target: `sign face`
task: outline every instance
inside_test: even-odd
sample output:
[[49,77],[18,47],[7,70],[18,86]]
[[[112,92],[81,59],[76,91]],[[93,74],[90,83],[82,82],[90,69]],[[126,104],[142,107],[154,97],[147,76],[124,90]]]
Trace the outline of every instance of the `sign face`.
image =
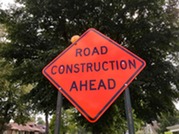
[[140,58],[120,45],[96,30],[91,28],[84,33],[77,41],[73,43],[52,61],[43,69],[43,73],[46,78],[69,100],[82,114],[89,122],[96,122],[101,116],[109,107],[119,96],[127,87],[146,65],[145,61]]

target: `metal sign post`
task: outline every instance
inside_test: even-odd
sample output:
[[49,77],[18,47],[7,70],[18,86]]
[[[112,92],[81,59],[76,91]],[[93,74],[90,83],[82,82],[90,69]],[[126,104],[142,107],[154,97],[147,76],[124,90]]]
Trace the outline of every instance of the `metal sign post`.
[[130,96],[129,88],[128,87],[125,91],[125,98],[124,96],[125,104],[125,108],[127,120],[128,126],[129,134],[135,134],[134,125],[132,113],[131,101]]
[[61,122],[60,124],[61,120],[61,114],[62,100],[62,94],[58,91],[57,101],[56,110],[56,115],[55,126],[55,130],[54,134],[60,134],[60,126]]

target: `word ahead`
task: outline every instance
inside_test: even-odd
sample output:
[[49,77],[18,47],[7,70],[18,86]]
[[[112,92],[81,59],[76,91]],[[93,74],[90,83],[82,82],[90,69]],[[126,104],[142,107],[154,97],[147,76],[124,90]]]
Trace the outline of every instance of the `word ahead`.
[[73,90],[78,91],[86,91],[90,90],[90,91],[103,89],[108,90],[114,89],[116,87],[116,83],[114,79],[107,79],[107,81],[105,81],[102,79],[97,82],[94,78],[93,80],[88,80],[82,81],[81,79],[80,83],[78,83],[79,85],[76,84],[76,81],[73,81],[72,85],[70,89],[71,92]]
[[118,97],[126,88],[129,84],[139,73],[145,66],[145,62],[140,58],[120,45],[110,39],[101,33],[94,29],[89,29],[75,42],[68,47],[43,69],[43,73],[60,92],[81,112],[88,121],[92,122],[96,122],[107,109]]

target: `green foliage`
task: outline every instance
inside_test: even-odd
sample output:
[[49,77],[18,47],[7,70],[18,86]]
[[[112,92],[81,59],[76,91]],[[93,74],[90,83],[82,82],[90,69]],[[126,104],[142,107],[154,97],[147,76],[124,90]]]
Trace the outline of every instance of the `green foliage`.
[[179,124],[179,111],[176,111],[172,116],[170,113],[162,114],[161,117],[159,117],[160,128],[159,133],[162,134],[166,131],[168,131],[166,127],[172,126],[178,124]]
[[94,134],[106,133],[111,133],[116,134],[123,133],[125,132],[127,128],[125,116],[123,109],[121,109],[121,104],[125,104],[120,102],[115,102],[119,104],[117,105],[112,105],[97,122],[92,124],[87,121],[86,119],[82,118],[82,115],[78,113],[75,114],[77,120],[76,120],[82,127],[83,125],[86,130],[86,131],[91,132]]
[[55,119],[56,119],[55,115],[53,115],[50,121],[50,123],[49,127],[50,131],[49,130],[50,134],[54,134],[55,130]]
[[29,87],[27,86],[21,86],[19,83],[15,82],[13,83],[9,81],[6,77],[10,74],[13,68],[11,64],[5,63],[5,61],[1,59],[0,60],[0,66],[1,64],[0,71],[1,72],[0,75],[1,78],[0,83],[0,119],[0,132],[3,131],[4,127],[4,124],[9,122],[12,118],[15,122],[20,123],[22,123],[27,122],[30,118],[29,119],[30,113],[28,113],[32,110],[28,109],[28,104],[23,101],[23,95],[26,94],[29,89]]
[[[132,104],[136,117],[148,122],[164,113],[173,113],[175,108],[173,102],[174,101],[179,98],[179,94],[178,90],[179,84],[179,71],[173,63],[177,64],[177,56],[179,49],[179,34],[178,36],[179,25],[177,4],[177,0],[166,1],[162,0],[142,0],[120,0],[122,1],[114,0],[98,0],[92,1],[86,0],[82,1],[50,0],[17,0],[25,6],[4,11],[0,10],[0,22],[5,25],[8,33],[7,37],[10,42],[6,43],[0,53],[5,59],[11,61],[14,66],[11,80],[25,84],[33,84],[34,88],[29,93],[26,98],[30,102],[33,109],[48,112],[52,112],[55,110],[57,94],[57,90],[42,76],[41,71],[44,66],[52,60],[55,56],[61,52],[70,44],[69,40],[73,34],[81,34],[89,28],[94,27],[114,40],[120,43],[142,58],[147,62],[147,66],[144,70],[130,86]],[[84,123],[86,128],[95,133],[122,131],[125,129],[125,122],[123,99],[120,97],[105,113],[97,123],[90,124],[78,114],[76,116],[81,125]],[[64,107],[68,108],[71,106],[68,101],[64,98]]]
[[[79,133],[88,133],[84,130],[86,129],[82,126],[80,126],[74,117],[75,113],[78,113],[76,109],[75,108],[71,108],[69,109],[65,109],[67,110],[62,109],[62,114],[60,120],[60,132],[63,133],[71,134],[72,133],[74,134]],[[54,134],[55,128],[55,123],[56,115],[53,115],[51,120],[50,123],[50,133],[53,134]]]
[[169,132],[164,132],[164,134],[173,134],[173,132],[171,132],[167,131]]
[[[4,58],[0,57],[0,100],[0,132],[1,134],[4,129],[4,127],[5,123],[9,123],[9,122],[12,118],[15,122],[23,124],[24,123],[30,120],[30,116],[29,118],[30,112],[31,110],[28,109],[28,104],[24,102],[23,96],[32,88],[30,85],[22,85],[18,82],[12,82],[10,79],[13,69],[13,63],[5,60]],[[1,25],[0,30],[1,34],[0,39],[0,50],[3,49],[3,45],[9,41],[5,38],[7,34],[3,26],[4,25]]]
[[43,117],[38,117],[37,120],[37,124],[41,124],[44,125],[45,123],[43,119],[41,118]]

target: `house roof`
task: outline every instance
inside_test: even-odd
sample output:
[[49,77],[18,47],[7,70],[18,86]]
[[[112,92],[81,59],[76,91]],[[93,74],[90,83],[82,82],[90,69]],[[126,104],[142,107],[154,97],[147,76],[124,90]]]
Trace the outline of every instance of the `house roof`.
[[9,130],[25,131],[30,132],[36,132],[45,133],[45,126],[36,124],[31,122],[32,123],[28,123],[24,125],[15,123],[10,123],[7,125]]

